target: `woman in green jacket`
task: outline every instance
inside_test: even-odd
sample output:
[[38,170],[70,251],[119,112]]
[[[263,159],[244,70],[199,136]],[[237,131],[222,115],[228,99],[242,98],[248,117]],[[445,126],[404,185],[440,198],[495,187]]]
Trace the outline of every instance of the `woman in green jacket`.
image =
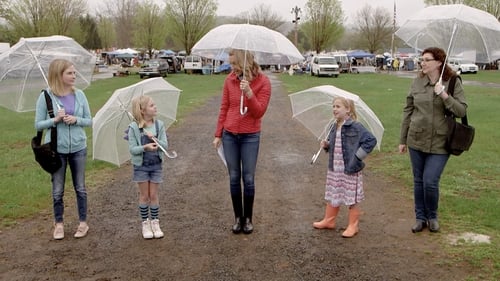
[[450,78],[456,74],[449,66],[445,64],[446,54],[444,50],[434,47],[425,49],[422,53],[421,70],[413,82],[406,98],[406,104],[403,111],[399,149],[400,153],[406,152],[408,147],[414,178],[414,197],[416,221],[412,228],[413,233],[419,232],[428,227],[431,232],[439,231],[438,217],[437,213],[439,198],[439,180],[450,155],[446,148],[446,137],[448,129],[445,117],[445,110],[449,110],[457,117],[463,117],[466,113],[467,106],[461,81],[457,78],[453,96],[449,95],[447,91]]

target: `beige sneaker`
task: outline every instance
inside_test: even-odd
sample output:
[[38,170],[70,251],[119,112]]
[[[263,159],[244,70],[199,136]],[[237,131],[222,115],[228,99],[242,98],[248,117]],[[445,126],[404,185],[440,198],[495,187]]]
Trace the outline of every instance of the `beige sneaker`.
[[154,236],[153,231],[152,233],[151,222],[148,218],[148,220],[142,222],[142,234],[144,239],[152,239]]
[[80,223],[75,234],[74,235],[75,238],[81,238],[86,236],[89,229],[89,227],[87,223],[85,222],[80,222]]
[[159,220],[157,219],[153,219],[151,222],[151,227],[153,234],[154,238],[163,238],[164,236],[164,234],[161,229],[159,224]]
[[53,234],[53,238],[56,240],[60,240],[64,238],[64,228],[63,223],[57,223],[56,222],[55,227]]

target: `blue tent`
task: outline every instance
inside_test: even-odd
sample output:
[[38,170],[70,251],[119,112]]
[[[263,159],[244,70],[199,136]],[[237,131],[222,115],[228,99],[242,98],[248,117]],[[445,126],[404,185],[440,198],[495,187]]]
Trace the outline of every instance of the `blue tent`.
[[348,57],[353,58],[353,57],[357,59],[366,58],[373,58],[375,55],[372,54],[364,51],[362,50],[353,50],[355,51],[348,52],[347,55]]

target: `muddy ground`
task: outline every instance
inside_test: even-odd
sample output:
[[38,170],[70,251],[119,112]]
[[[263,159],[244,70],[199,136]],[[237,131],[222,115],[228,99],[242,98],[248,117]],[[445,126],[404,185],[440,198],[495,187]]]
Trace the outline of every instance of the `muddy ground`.
[[72,188],[66,190],[65,239],[58,241],[52,240],[52,216],[51,209],[0,233],[0,280],[266,280],[462,280],[473,274],[461,264],[456,264],[441,250],[446,229],[435,235],[426,231],[416,235],[409,231],[413,221],[411,188],[376,174],[369,167],[377,164],[372,155],[365,170],[365,186],[366,200],[360,205],[363,211],[360,223],[360,233],[353,239],[342,238],[341,234],[347,223],[347,209],[342,207],[338,220],[338,227],[334,230],[314,230],[311,222],[322,218],[324,210],[324,185],[326,173],[326,158],[323,154],[315,165],[308,164],[318,145],[313,136],[292,118],[289,100],[279,81],[270,73],[273,85],[271,102],[263,123],[261,146],[256,178],[256,192],[253,235],[233,235],[230,229],[233,221],[227,174],[223,165],[211,145],[220,98],[209,100],[206,105],[183,120],[180,125],[168,130],[172,150],[177,150],[178,158],[167,161],[161,195],[160,221],[165,235],[164,239],[144,240],[141,236],[136,187],[131,181],[131,166],[126,165],[102,180],[102,186],[89,188],[89,235],[78,240],[72,237],[78,223]]

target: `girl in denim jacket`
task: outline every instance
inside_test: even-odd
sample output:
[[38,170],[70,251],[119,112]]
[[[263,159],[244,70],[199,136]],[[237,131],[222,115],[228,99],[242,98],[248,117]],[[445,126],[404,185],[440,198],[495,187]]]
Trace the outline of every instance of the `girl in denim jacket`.
[[346,230],[342,233],[342,237],[349,238],[355,236],[359,231],[359,219],[360,211],[356,204],[364,200],[363,179],[361,171],[365,165],[363,161],[376,145],[376,138],[360,123],[356,121],[357,117],[353,101],[342,97],[336,97],[333,101],[333,114],[336,119],[330,132],[327,140],[322,140],[320,145],[329,155],[328,167],[326,184],[325,199],[327,201],[325,213],[323,220],[313,223],[313,227],[319,229],[331,229],[335,228],[335,221],[341,205],[345,205],[349,206],[349,224]]

